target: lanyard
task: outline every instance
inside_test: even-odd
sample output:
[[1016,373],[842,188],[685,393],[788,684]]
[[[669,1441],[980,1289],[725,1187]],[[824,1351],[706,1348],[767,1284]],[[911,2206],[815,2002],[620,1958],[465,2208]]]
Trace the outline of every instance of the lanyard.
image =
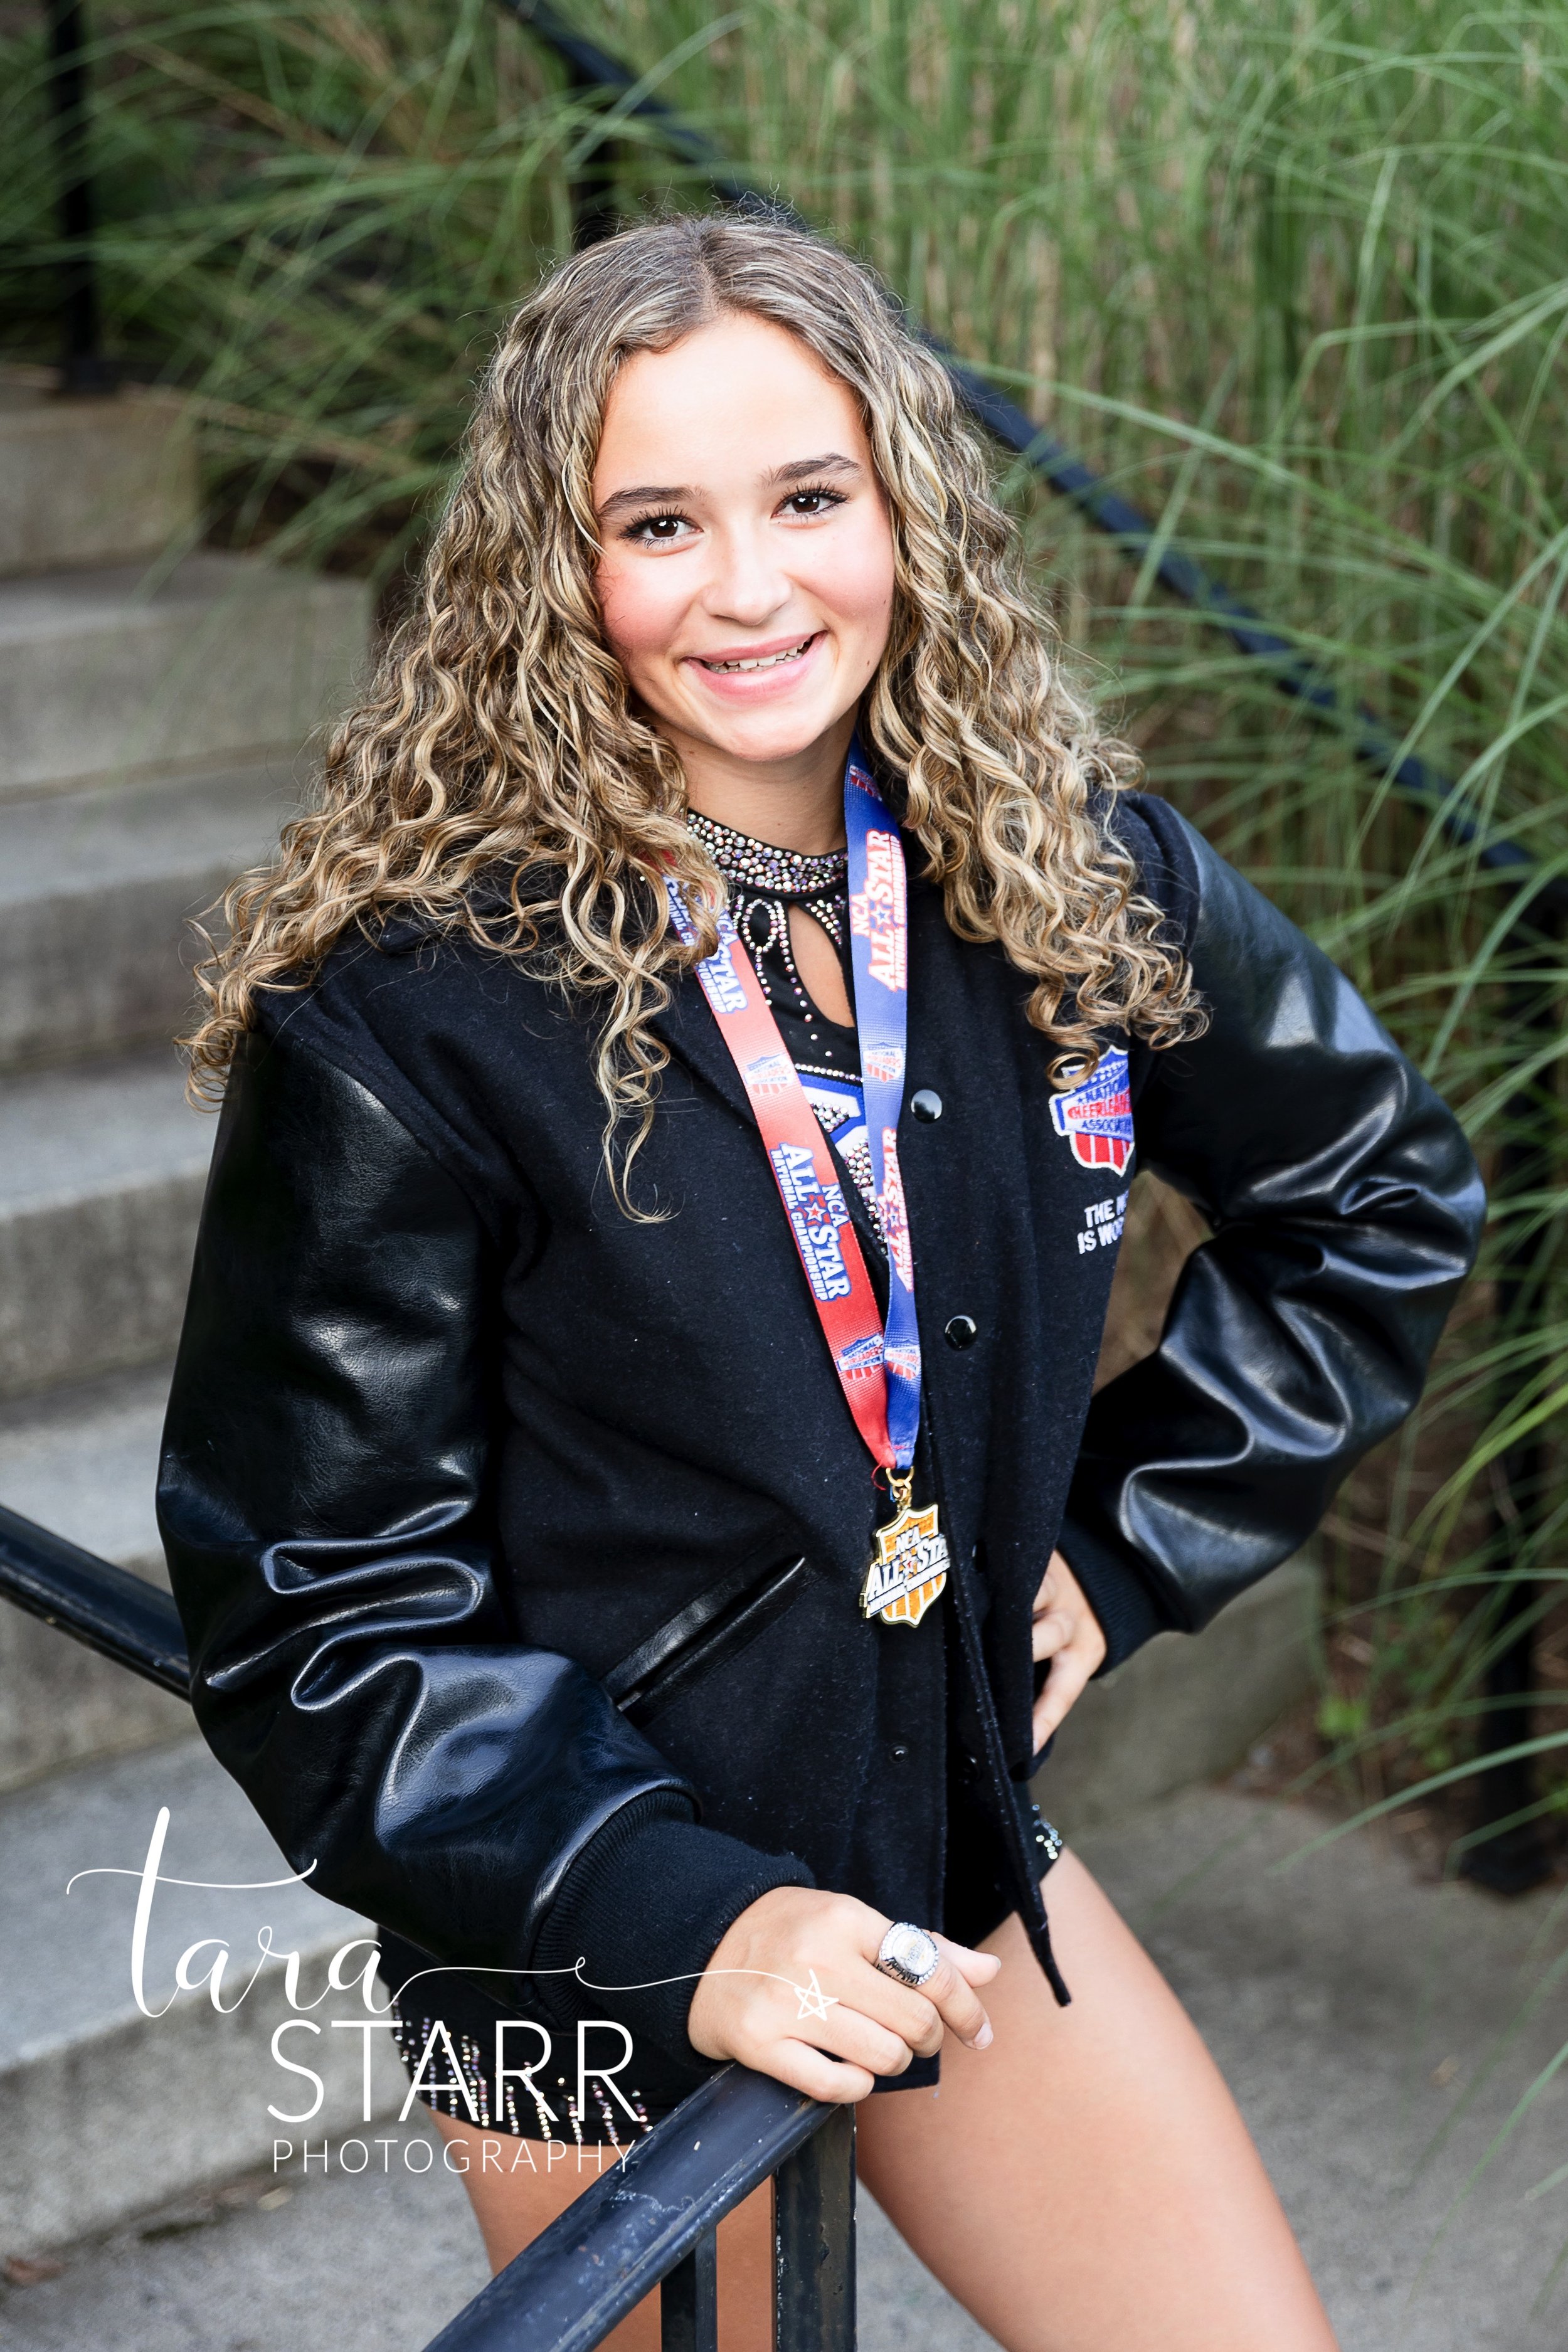
[[[726,908],[718,914],[718,948],[698,969],[698,978],[745,1089],[764,1144],[837,1375],[862,1439],[887,1476],[899,1515],[881,1530],[860,1602],[866,1614],[914,1625],[945,1583],[946,1547],[934,1506],[916,1512],[910,1502],[921,1381],[912,1251],[896,1145],[906,1066],[909,942],[906,874],[901,840],[855,743],[844,775],[852,969],[867,1129],[878,1209],[889,1262],[889,1305],[884,1327],[831,1150],[785,1047],[758,977]],[[673,879],[667,884],[674,926],[689,941],[695,927]]]

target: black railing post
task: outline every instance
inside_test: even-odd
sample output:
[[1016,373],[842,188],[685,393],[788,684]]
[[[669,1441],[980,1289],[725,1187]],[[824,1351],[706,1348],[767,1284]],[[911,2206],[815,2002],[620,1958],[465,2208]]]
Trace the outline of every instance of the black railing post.
[[[620,223],[616,196],[616,142],[602,138],[580,164],[570,186],[574,248],[580,251],[615,234]],[[568,61],[568,77],[574,94],[586,100],[605,95],[602,87],[588,69],[575,61]]]
[[[583,2192],[562,2216],[510,2263],[426,2348],[426,2352],[591,2352],[657,2285],[676,2282],[665,2312],[670,2326],[695,2325],[699,2310],[711,2300],[705,2273],[717,2223],[777,2172],[780,2176],[779,2205],[792,2278],[798,2273],[805,2292],[792,2292],[789,2309],[810,2326],[812,2306],[830,2315],[811,2333],[778,2333],[777,2352],[853,2352],[853,2281],[823,2281],[823,2263],[852,2260],[848,2111],[826,2109],[778,2082],[730,2065],[703,2084]],[[825,2199],[809,2167],[792,2173],[790,2159],[819,2129],[834,2138],[839,2154],[825,2176],[837,2184]]]
[[[1488,1629],[1496,1648],[1485,1679],[1488,1705],[1478,1733],[1479,1761],[1530,1738],[1530,1698],[1538,1686],[1536,1633],[1544,1592],[1531,1570],[1550,1476],[1550,1446],[1538,1428],[1496,1463],[1492,1519],[1496,1572],[1508,1580]],[[1517,1058],[1529,1064],[1545,1056],[1545,1070],[1517,1088],[1505,1107],[1496,1189],[1503,1202],[1544,1198],[1552,1181],[1552,1154],[1539,1136],[1542,1089],[1552,1084],[1550,1049],[1555,1035],[1555,1004],[1545,970],[1561,944],[1561,927],[1552,913],[1534,910],[1515,930],[1515,943],[1543,968],[1538,977],[1511,984],[1505,1013]],[[1512,1824],[1467,1849],[1460,1865],[1463,1874],[1504,1895],[1521,1894],[1541,1884],[1552,1872],[1554,1842],[1539,1818],[1520,1820],[1538,1801],[1536,1759],[1526,1755],[1481,1770],[1476,1782],[1476,1827],[1500,1821]],[[1551,1234],[1521,1208],[1517,1225],[1500,1251],[1496,1276],[1499,1321],[1517,1340],[1544,1308]]]
[[775,2279],[775,2352],[854,2352],[856,2335],[855,2210],[855,2107],[842,2105],[779,2168],[774,2179]]
[[85,55],[86,32],[81,0],[48,0],[56,151],[59,174],[58,225],[63,243],[74,249],[63,266],[61,290],[61,390],[69,394],[98,396],[114,392],[118,371],[103,355],[93,240],[96,225],[89,153],[89,84]]
[[699,2240],[689,2254],[661,2282],[661,2352],[718,2352],[717,2258],[716,2231],[710,2231]]

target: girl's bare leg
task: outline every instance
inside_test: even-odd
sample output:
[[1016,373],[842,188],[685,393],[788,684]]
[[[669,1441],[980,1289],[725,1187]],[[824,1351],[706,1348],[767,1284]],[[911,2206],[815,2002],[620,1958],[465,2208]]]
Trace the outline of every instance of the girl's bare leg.
[[[1015,1918],[986,1942],[1005,1964],[984,1995],[996,2038],[984,2053],[945,2043],[940,2092],[877,2095],[858,2109],[860,2177],[919,2256],[1008,2352],[1335,2352],[1334,2338],[1287,2222],[1228,2090],[1174,1995],[1084,1866],[1068,1852],[1049,1876],[1053,1935],[1074,2000],[1058,2011]],[[438,2130],[471,2149],[466,2181],[493,2270],[500,2268],[589,2184],[572,2158],[539,2171],[505,2170],[520,2143],[433,2113]],[[771,2196],[762,2190],[720,2228],[720,2304],[721,2352],[771,2352]],[[658,2299],[650,2296],[607,2341],[618,2352],[658,2352]],[[499,2157],[484,2169],[480,2151],[487,2139]]]
[[[459,2167],[466,2149],[468,2168],[462,2175],[482,2236],[492,2273],[498,2272],[558,2217],[597,2178],[593,2151],[579,2170],[575,2148],[565,2150],[550,2166],[546,2146],[474,2126],[431,2108],[431,2119],[446,2142],[456,2143],[449,2162]],[[772,2192],[768,2183],[721,2223],[719,2231],[719,2309],[721,2352],[772,2352]],[[660,2352],[659,2304],[655,2292],[605,2339],[606,2352]],[[524,2147],[538,2169],[515,2162]],[[615,2151],[605,2148],[604,2169],[609,2171]]]
[[1284,2215],[1226,2086],[1175,1996],[1085,1867],[1068,1853],[1048,1877],[1053,1938],[1074,2000],[1058,2011],[1015,1917],[986,1942],[1005,1964],[984,1996],[995,2039],[984,2053],[944,2043],[940,2091],[870,2096],[858,2107],[860,2177],[917,2254],[1008,2352],[1334,2352],[1335,2340]]

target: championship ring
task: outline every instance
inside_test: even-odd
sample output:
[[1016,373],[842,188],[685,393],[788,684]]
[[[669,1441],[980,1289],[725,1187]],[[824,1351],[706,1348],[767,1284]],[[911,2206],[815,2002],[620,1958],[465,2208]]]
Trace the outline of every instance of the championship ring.
[[939,1598],[945,1586],[948,1563],[948,1544],[939,1529],[939,1511],[935,1504],[916,1511],[910,1505],[911,1477],[889,1475],[889,1491],[900,1508],[892,1521],[876,1531],[876,1550],[860,1593],[860,1606],[866,1619],[879,1618],[883,1623],[917,1625],[928,1608]]
[[930,1979],[940,1964],[941,1954],[929,1933],[907,1922],[895,1922],[884,1933],[874,1965],[882,1972],[910,1988],[918,1989]]

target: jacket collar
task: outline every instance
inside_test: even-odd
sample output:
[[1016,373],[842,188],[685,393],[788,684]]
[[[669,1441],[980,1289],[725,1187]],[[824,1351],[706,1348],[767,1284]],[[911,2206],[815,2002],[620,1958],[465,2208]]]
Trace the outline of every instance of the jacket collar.
[[652,1016],[648,1024],[686,1068],[714,1089],[750,1127],[755,1124],[748,1096],[695,973],[687,972],[673,983],[668,1006]]
[[[751,1127],[755,1123],[749,1099],[695,973],[687,972],[673,984],[668,1006],[651,1017],[648,1024],[689,1070],[705,1082]],[[910,870],[909,888],[911,954],[937,968],[921,972],[921,985],[910,990],[910,1056],[912,1064],[921,1005],[942,998],[944,981],[951,980],[952,952],[962,948],[946,924],[942,891]]]

